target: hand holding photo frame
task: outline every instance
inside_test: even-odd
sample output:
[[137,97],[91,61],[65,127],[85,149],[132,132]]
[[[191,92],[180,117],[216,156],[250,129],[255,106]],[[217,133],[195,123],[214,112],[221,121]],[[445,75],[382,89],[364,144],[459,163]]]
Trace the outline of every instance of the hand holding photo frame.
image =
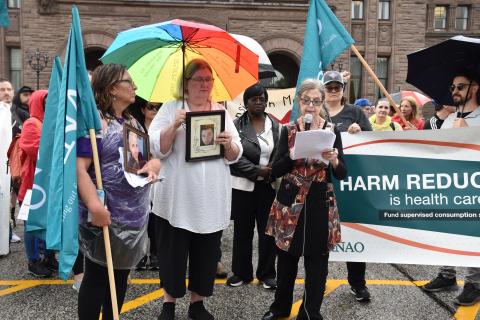
[[124,167],[126,172],[135,173],[145,165],[149,160],[149,138],[147,134],[130,125],[125,123],[124,126]]
[[186,112],[186,157],[185,159],[187,162],[208,160],[222,158],[224,157],[224,149],[222,145],[215,144],[215,138],[217,135],[225,130],[225,110],[218,110],[220,111],[200,112]]

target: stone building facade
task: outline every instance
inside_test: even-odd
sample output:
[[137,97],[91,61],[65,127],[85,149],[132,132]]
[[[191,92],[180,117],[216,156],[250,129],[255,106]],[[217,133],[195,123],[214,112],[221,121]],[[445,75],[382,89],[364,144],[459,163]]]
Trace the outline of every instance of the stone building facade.
[[[247,35],[257,40],[264,47],[275,67],[286,77],[285,86],[294,86],[302,52],[308,0],[266,0],[214,0],[210,1],[196,0],[80,0],[5,0],[9,3],[10,28],[0,30],[0,76],[11,78],[16,86],[25,85],[36,86],[37,73],[29,66],[29,58],[36,49],[50,58],[46,68],[40,72],[40,87],[47,87],[52,58],[64,53],[70,22],[71,4],[76,3],[80,12],[87,63],[92,69],[98,63],[98,59],[120,31],[143,25],[177,18],[213,24],[234,33]],[[412,88],[405,82],[407,69],[407,54],[458,34],[480,37],[480,0],[327,0],[331,8],[356,41],[356,46],[390,92]],[[351,70],[352,79],[348,94],[351,101],[360,96],[374,101],[379,91],[373,81],[361,67],[358,59],[347,49],[330,68]]]

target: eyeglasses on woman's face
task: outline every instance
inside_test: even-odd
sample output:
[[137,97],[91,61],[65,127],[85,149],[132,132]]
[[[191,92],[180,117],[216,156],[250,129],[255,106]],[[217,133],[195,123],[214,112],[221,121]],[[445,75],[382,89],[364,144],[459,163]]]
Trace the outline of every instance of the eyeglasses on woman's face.
[[115,81],[114,85],[118,84],[123,83],[130,85],[132,88],[136,88],[135,82],[131,79],[122,79]]
[[333,84],[335,85],[329,85],[325,86],[325,88],[326,92],[330,93],[341,92],[343,89],[343,85],[337,84]]
[[209,84],[213,83],[214,79],[213,77],[208,77],[210,76],[205,77],[198,76],[188,79],[190,80],[194,82],[194,83],[201,84],[206,83],[204,84]]
[[146,109],[152,111],[158,111],[160,109],[160,105],[158,104],[149,104],[151,103],[147,104]]
[[321,106],[322,102],[322,100],[318,98],[313,98],[313,99],[309,97],[303,97],[299,99],[302,103],[302,104],[306,105]]

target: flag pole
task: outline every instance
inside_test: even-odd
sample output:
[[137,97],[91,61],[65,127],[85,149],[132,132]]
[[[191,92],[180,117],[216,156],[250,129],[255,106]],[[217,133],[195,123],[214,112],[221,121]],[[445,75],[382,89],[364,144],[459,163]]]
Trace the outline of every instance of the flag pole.
[[[109,232],[108,226],[103,226],[104,243],[108,273],[112,307],[113,320],[119,320],[119,314],[117,300],[116,290],[112,258],[110,241]],[[98,190],[103,190],[103,186],[100,168],[99,158],[97,145],[96,140],[96,136],[95,129],[89,129],[89,134],[92,147],[94,165],[97,187]]]
[[404,124],[407,124],[407,121],[403,115],[393,99],[387,91],[374,72],[370,67],[366,61],[355,46],[355,45],[351,44],[350,48],[356,55],[362,64],[369,74],[373,79],[378,87],[379,87],[381,91],[389,101],[390,105],[392,105]]

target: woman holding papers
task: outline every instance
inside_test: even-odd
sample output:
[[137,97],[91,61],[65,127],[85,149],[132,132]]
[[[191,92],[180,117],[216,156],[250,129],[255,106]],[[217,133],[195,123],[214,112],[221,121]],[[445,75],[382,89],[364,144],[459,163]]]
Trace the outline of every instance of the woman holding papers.
[[336,137],[333,146],[323,150],[321,156],[324,161],[309,158],[293,160],[293,151],[296,134],[305,130],[307,118],[312,117],[310,130],[323,129],[332,130],[324,117],[322,106],[324,95],[324,88],[319,80],[307,79],[301,84],[297,95],[300,117],[293,123],[283,127],[277,151],[274,158],[272,168],[272,177],[282,177],[282,181],[271,209],[266,232],[275,238],[278,254],[277,288],[274,301],[262,319],[267,320],[289,317],[293,299],[293,291],[300,257],[304,257],[306,279],[303,300],[297,319],[321,319],[320,308],[323,298],[328,270],[329,251],[340,241],[340,222],[332,182],[332,175],[337,179],[344,179],[347,171],[342,157],[343,153],[341,137],[337,130],[333,129]]
[[[93,74],[92,85],[98,109],[102,119],[103,133],[101,139],[97,137],[100,162],[105,198],[105,205],[97,195],[92,157],[92,147],[88,138],[82,137],[77,140],[77,171],[79,200],[79,239],[81,249],[85,257],[85,271],[78,298],[78,319],[98,319],[101,311],[103,319],[113,319],[103,236],[101,227],[109,226],[110,239],[117,297],[118,309],[120,311],[126,294],[128,274],[146,253],[149,200],[149,185],[134,188],[127,182],[122,165],[119,161],[121,148],[128,147],[124,143],[124,130],[127,123],[142,131],[141,126],[126,110],[129,105],[135,101],[135,93],[136,87],[124,66],[117,64],[106,64],[97,68]],[[147,173],[149,181],[155,181],[160,168],[160,161],[152,158],[137,173]]]

